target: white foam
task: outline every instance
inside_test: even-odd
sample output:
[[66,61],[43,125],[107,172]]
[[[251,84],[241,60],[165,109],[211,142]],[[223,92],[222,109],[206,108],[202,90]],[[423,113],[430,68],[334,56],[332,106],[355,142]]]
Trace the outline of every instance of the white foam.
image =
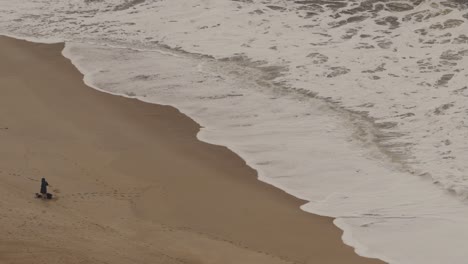
[[[391,263],[465,263],[468,256],[467,240],[468,208],[465,203],[444,191],[441,187],[453,190],[462,198],[467,193],[466,160],[468,145],[466,91],[462,89],[466,75],[463,68],[467,63],[461,36],[466,30],[466,23],[452,28],[443,28],[447,19],[462,19],[464,11],[427,0],[413,10],[394,13],[384,10],[378,13],[362,12],[357,14],[372,17],[360,23],[351,23],[338,27],[329,24],[353,16],[328,9],[308,19],[300,17],[305,11],[290,3],[271,1],[267,4],[224,1],[148,1],[125,10],[113,10],[116,2],[104,1],[88,4],[78,0],[60,1],[42,1],[14,3],[0,0],[0,32],[29,38],[38,41],[62,39],[68,41],[64,53],[84,74],[87,84],[103,91],[135,98],[148,102],[173,105],[203,126],[198,136],[201,140],[227,146],[243,158],[260,173],[258,178],[309,202],[301,208],[312,213],[335,217],[335,224],[345,231],[343,240],[354,247],[360,255],[380,258]],[[402,25],[394,29],[373,22],[394,15]],[[442,59],[447,49],[462,53],[455,59]],[[455,74],[446,84],[440,77],[445,74]],[[191,53],[167,49],[162,44],[180,48]],[[245,56],[226,60],[213,59],[240,55]],[[407,16],[419,11],[423,18],[419,21],[417,15]],[[264,66],[279,66],[284,68],[272,69]],[[266,5],[284,7],[284,11]],[[215,58],[201,56],[194,53],[210,55]]]

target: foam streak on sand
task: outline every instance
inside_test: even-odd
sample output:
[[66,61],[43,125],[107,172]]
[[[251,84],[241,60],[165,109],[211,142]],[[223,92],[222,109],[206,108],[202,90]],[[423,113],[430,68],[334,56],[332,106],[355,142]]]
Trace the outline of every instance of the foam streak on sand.
[[[259,172],[260,179],[310,202],[301,208],[307,211],[336,218],[335,223],[345,231],[344,240],[363,255],[381,258],[392,263],[465,263],[466,257],[468,207],[462,200],[467,194],[466,159],[467,146],[465,66],[468,58],[466,30],[467,8],[458,1],[402,1],[398,2],[360,1],[268,1],[260,3],[253,1],[121,1],[117,4],[110,1],[26,1],[19,4],[4,0],[0,29],[4,33],[39,41],[68,40],[64,54],[84,73],[87,84],[104,91],[136,98],[148,102],[173,105],[194,119],[204,127],[198,135],[203,141],[228,146]],[[443,189],[453,191],[458,198],[446,193]]]

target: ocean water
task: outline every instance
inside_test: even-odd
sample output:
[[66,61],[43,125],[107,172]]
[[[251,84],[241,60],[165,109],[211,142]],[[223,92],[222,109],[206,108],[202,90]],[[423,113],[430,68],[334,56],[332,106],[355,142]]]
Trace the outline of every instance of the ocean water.
[[379,258],[390,263],[418,264],[467,263],[468,255],[468,105],[467,69],[468,65],[468,2],[459,0],[436,1],[412,0],[401,1],[371,0],[356,1],[326,0],[289,1],[283,0],[195,0],[191,1],[171,0],[0,0],[0,34],[46,43],[66,41],[64,53],[84,75],[86,83],[99,90],[148,102],[175,106],[203,126],[197,138],[207,142],[227,146],[259,172],[259,179],[307,201],[302,210],[336,218],[334,223],[344,231],[343,241],[354,247],[359,255]]

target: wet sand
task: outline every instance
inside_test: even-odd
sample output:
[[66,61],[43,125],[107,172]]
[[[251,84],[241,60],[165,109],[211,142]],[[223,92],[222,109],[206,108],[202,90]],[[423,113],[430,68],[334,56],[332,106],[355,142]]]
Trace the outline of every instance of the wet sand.
[[[0,36],[0,263],[153,263],[241,263],[245,264],[306,263],[323,264],[330,263],[363,264],[384,262],[360,257],[341,241],[342,232],[332,224],[333,219],[305,213],[298,208],[304,202],[258,180],[255,171],[246,165],[244,161],[226,148],[199,142],[196,137],[199,127],[195,122],[171,107],[155,105],[99,92],[88,87],[82,81],[83,77],[68,60],[61,55],[63,44],[36,44]],[[41,177],[45,177],[51,185],[49,189],[56,197],[50,201],[35,199],[33,194],[39,191]]]

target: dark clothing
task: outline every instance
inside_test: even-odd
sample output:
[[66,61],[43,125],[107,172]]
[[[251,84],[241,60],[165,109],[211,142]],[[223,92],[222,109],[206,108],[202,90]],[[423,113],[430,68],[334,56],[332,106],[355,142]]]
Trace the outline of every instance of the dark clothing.
[[46,180],[43,178],[41,182],[41,186],[40,193],[43,194],[47,194],[47,188],[48,184]]

